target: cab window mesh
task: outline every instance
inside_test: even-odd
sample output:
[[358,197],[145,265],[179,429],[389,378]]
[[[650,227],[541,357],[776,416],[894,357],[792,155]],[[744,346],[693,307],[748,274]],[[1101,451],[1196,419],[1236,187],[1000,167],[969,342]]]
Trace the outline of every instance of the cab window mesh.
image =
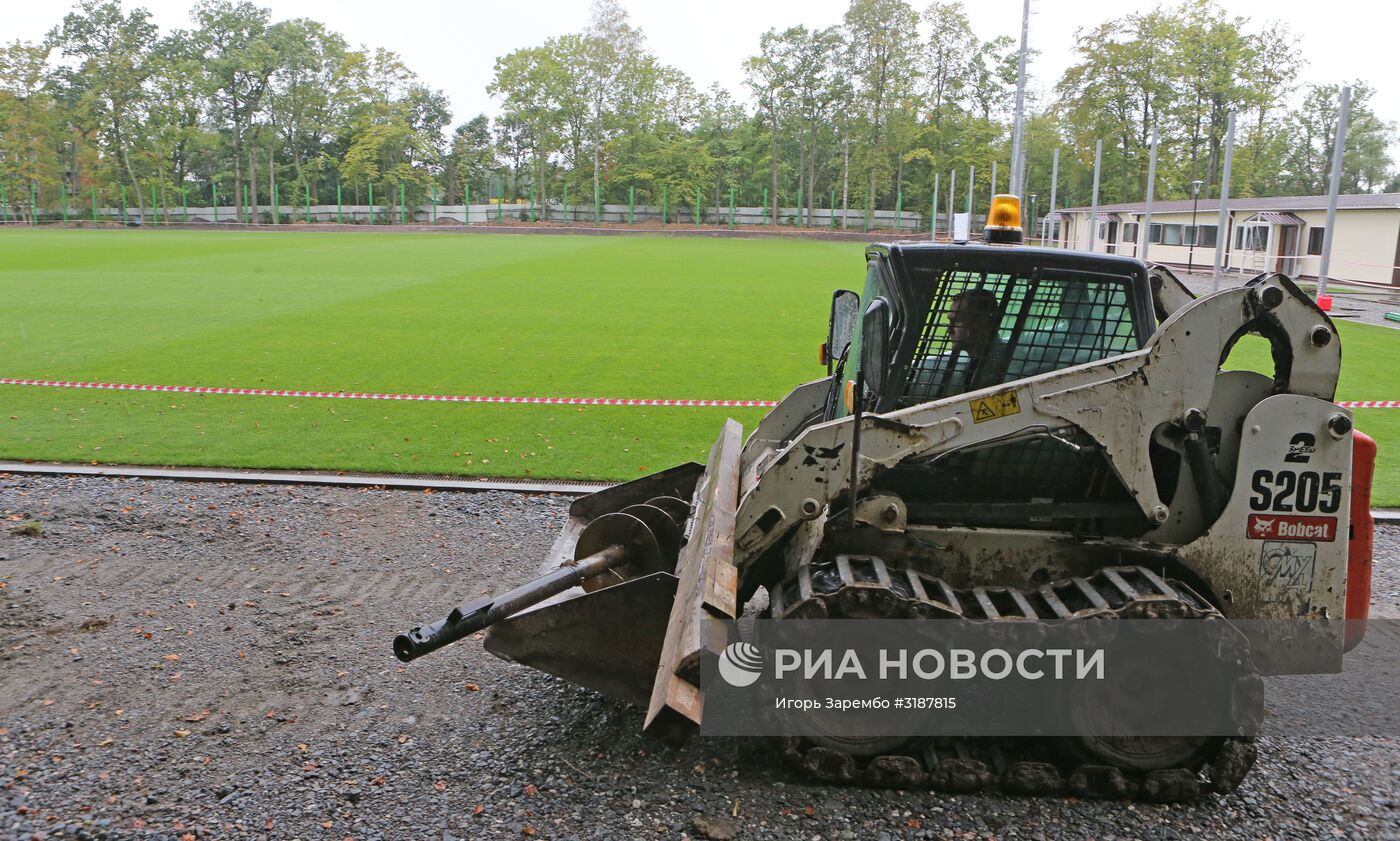
[[[907,370],[901,403],[908,406],[1102,359],[1138,348],[1139,344],[1131,316],[1125,279],[1043,277],[1033,273],[1022,275],[949,270],[932,285],[936,290]],[[960,322],[968,309],[986,314],[994,328],[970,329]],[[949,316],[957,304],[961,330],[952,327]]]

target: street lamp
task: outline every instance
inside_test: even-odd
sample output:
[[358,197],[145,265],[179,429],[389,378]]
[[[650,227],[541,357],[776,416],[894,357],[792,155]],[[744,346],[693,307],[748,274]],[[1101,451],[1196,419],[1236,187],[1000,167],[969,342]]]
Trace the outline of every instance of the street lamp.
[[[1193,202],[1193,210],[1191,232],[1191,240],[1188,255],[1188,273],[1191,273],[1193,269],[1194,253],[1194,248],[1198,239],[1197,212],[1199,193],[1200,189],[1204,182],[1201,180],[1193,180],[1191,183]],[[1216,236],[1220,236],[1219,231]]]
[[1029,194],[1031,208],[1029,228],[1033,237],[1035,229],[1037,216],[1036,211],[1037,194]]

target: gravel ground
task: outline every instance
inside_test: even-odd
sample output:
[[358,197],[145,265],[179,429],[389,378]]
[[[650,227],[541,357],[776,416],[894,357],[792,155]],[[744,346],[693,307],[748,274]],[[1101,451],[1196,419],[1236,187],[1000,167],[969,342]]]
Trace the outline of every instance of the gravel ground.
[[[498,493],[439,493],[81,478],[0,476],[0,803],[0,838],[292,838],[363,839],[723,837],[829,839],[942,838],[1400,838],[1400,750],[1392,737],[1264,740],[1257,768],[1237,795],[1169,806],[839,788],[797,782],[763,742],[696,739],[677,752],[640,737],[641,712],[492,657],[474,640],[405,668],[388,653],[392,634],[469,596],[529,578],[565,516],[566,498]],[[1400,617],[1400,530],[1384,530],[1378,544],[1375,612]]]
[[[1383,288],[1369,288],[1332,284],[1333,307],[1330,315],[1336,319],[1377,325],[1400,330],[1400,324],[1385,320],[1384,313],[1400,311],[1400,290],[1390,291]],[[1173,269],[1174,273],[1197,295],[1211,292],[1213,281],[1211,274],[1188,274],[1183,270]],[[1251,276],[1232,273],[1222,275],[1221,288],[1229,288],[1243,285]],[[1311,289],[1311,282],[1306,282],[1305,289]]]

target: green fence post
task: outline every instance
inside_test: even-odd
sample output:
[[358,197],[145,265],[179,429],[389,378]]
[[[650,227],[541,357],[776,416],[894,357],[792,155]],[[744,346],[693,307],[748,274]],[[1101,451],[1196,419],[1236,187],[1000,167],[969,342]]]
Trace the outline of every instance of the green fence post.
[[126,203],[126,192],[124,183],[121,187],[121,209],[120,220],[121,224],[125,225],[127,220]]
[[600,185],[595,184],[595,226],[601,225],[601,202]]
[[529,198],[529,219],[532,224],[536,221],[535,188],[535,185],[532,183],[530,187]]
[[464,183],[463,188],[464,216],[463,221],[464,225],[470,225],[470,194],[469,185]]
[[797,227],[803,226],[803,191],[800,187],[797,193],[797,203],[794,221],[794,226]]
[[31,181],[31,203],[30,208],[31,224],[37,226],[37,216],[38,212],[37,201],[37,184]]
[[343,224],[342,184],[338,182],[337,185],[337,220],[338,224]]
[[97,192],[95,186],[92,189],[92,221],[94,225],[98,222],[97,213]]
[[400,187],[400,223],[401,225],[406,223],[406,199],[405,186],[401,182]]
[[497,221],[499,225],[503,220],[504,188],[504,183],[503,180],[501,186],[498,191],[497,214]]
[[247,185],[243,183],[242,187],[243,209],[246,215],[238,221],[244,222],[246,225],[251,218],[252,209],[249,203],[249,197]]
[[280,224],[280,199],[278,187],[274,180],[271,191],[272,195],[272,217],[271,215],[272,225]]
[[[217,188],[217,184],[211,184],[212,191],[213,213],[214,222],[217,224],[219,220],[219,209]],[[95,202],[95,191],[94,193],[94,204]]]
[[375,224],[374,215],[373,183],[371,181],[368,185],[369,217],[369,224]]
[[3,221],[8,223],[9,217],[7,191],[4,184],[0,182],[0,210],[3,214]]
[[629,186],[629,225],[635,223],[635,186]]
[[306,220],[307,224],[311,224],[311,215],[310,192],[306,185],[303,184],[304,192],[306,215]]
[[732,231],[734,227],[735,199],[735,190],[733,186],[731,186],[729,216],[728,228]]
[[436,185],[434,182],[432,189],[433,210],[432,211],[432,222],[435,226],[437,222],[438,198],[436,190]]
[[835,216],[834,209],[836,192],[833,188],[831,192],[831,197],[829,215],[829,228],[833,230],[835,229]]
[[898,234],[902,229],[902,190],[897,190],[896,213],[896,223],[895,230]]
[[868,233],[870,229],[871,214],[873,198],[868,191],[865,209],[864,232]]
[[697,227],[701,225],[702,221],[701,210],[701,190],[697,186],[696,195],[695,210],[694,214]]
[[663,184],[662,192],[661,213],[661,222],[664,227],[667,223],[667,190],[666,185]]
[[762,222],[765,226],[768,224],[769,198],[768,188],[766,186],[763,191],[763,201]]
[[565,182],[563,189],[563,197],[562,208],[564,215],[564,220],[566,224],[572,222],[572,215],[569,210],[568,191],[568,184]]
[[62,213],[63,218],[62,221],[66,224],[68,217],[68,199],[66,189],[66,184],[60,184],[61,193]]
[[936,217],[938,196],[936,190],[932,195],[930,207],[931,208],[930,221],[930,241],[936,239]]

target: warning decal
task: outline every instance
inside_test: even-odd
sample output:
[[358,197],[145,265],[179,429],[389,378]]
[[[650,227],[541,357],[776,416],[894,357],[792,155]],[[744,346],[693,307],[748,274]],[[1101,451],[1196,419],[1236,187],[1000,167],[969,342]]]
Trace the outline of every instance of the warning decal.
[[1020,407],[1016,392],[1012,390],[1007,390],[987,397],[975,399],[971,403],[971,410],[974,423],[980,423],[1020,413]]

